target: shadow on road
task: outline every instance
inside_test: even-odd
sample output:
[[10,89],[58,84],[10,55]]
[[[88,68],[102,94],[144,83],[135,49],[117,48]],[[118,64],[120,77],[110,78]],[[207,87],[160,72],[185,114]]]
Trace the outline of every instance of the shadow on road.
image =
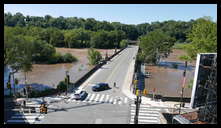
[[105,103],[87,103],[86,105],[82,105],[73,107],[63,108],[48,108],[49,110],[53,110],[55,111],[50,111],[47,113],[51,113],[59,111],[66,111],[66,113],[68,109],[72,109],[76,108],[87,107],[95,105],[103,104]]

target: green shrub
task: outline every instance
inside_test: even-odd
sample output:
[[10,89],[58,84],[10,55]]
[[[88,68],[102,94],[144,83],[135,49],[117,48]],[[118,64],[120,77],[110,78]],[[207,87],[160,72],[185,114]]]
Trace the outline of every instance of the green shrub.
[[59,53],[55,53],[48,61],[49,65],[50,64],[62,63],[63,61],[62,55]]
[[69,63],[77,61],[77,58],[73,56],[69,53],[67,53],[64,55],[63,56],[59,53],[55,53],[48,61],[49,64],[64,63]]
[[64,92],[67,88],[67,85],[65,81],[60,81],[58,85],[57,86],[57,90]]
[[91,65],[95,65],[99,63],[99,62],[102,58],[102,57],[99,51],[97,51],[92,48],[91,47],[88,51],[88,56],[89,62]]
[[122,48],[127,47],[128,43],[128,40],[122,40],[120,43],[120,47]]
[[66,53],[65,56],[64,54],[62,58],[64,63],[69,63],[77,61],[77,58],[73,56],[69,53]]

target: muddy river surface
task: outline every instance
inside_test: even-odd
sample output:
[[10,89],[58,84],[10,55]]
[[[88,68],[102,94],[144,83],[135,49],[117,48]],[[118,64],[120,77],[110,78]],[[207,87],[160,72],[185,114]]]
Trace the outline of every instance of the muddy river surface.
[[[70,53],[75,56],[77,57],[78,61],[74,63],[53,64],[34,64],[32,70],[33,71],[28,72],[27,75],[27,82],[28,84],[32,84],[37,83],[37,84],[46,85],[56,88],[56,87],[60,81],[64,80],[66,75],[66,71],[69,71],[70,77],[70,81],[74,83],[87,73],[90,70],[94,67],[88,64],[89,62],[87,56],[88,49],[76,49],[60,48],[56,48],[56,52],[57,51],[63,54],[66,53]],[[24,84],[25,82],[24,72],[20,72],[15,74],[15,78],[18,78],[19,80],[19,84]],[[109,50],[103,49],[96,49],[101,52],[101,53],[104,58],[107,51],[108,53],[109,56],[113,54],[114,54],[114,49],[107,49]]]

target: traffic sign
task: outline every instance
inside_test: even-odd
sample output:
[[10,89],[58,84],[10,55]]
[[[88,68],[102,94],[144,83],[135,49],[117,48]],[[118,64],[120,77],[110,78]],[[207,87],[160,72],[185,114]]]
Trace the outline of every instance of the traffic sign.
[[136,90],[136,96],[139,96],[139,90]]
[[147,95],[148,93],[147,89],[144,89],[143,92],[144,95]]

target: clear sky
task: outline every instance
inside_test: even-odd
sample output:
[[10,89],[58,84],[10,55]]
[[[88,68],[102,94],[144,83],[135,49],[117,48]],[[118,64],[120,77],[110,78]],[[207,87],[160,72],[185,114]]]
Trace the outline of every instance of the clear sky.
[[117,22],[128,24],[135,24],[146,23],[144,22],[150,23],[156,21],[176,20],[187,21],[205,16],[211,16],[214,22],[217,20],[217,4],[4,4],[4,12],[10,12],[13,14],[20,11],[23,15],[38,16],[44,16],[48,14],[54,17],[62,16],[65,17],[76,17],[89,18],[93,18],[100,21]]

